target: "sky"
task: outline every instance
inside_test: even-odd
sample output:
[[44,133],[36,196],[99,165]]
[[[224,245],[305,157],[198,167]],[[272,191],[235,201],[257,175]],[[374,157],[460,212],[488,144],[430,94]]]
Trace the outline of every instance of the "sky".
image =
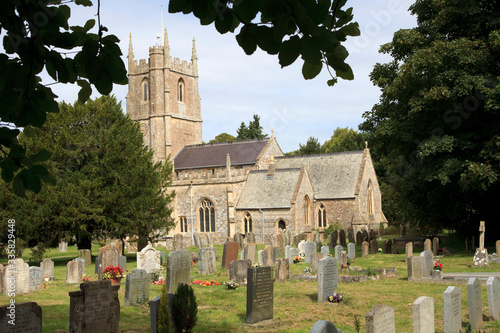
[[[258,49],[252,56],[246,55],[237,43],[234,34],[220,35],[213,25],[201,26],[198,19],[191,14],[168,14],[168,1],[102,0],[100,10],[101,24],[119,38],[125,65],[131,33],[135,60],[148,58],[149,48],[157,43],[157,35],[163,31],[161,21],[163,5],[163,26],[167,28],[171,56],[190,61],[193,41],[195,37],[198,58],[199,88],[203,126],[203,141],[207,142],[223,132],[236,136],[236,131],[243,120],[246,124],[253,119],[253,114],[259,115],[263,133],[270,135],[273,130],[281,149],[285,152],[296,150],[312,136],[323,143],[330,138],[337,127],[348,127],[356,129],[363,120],[362,115],[376,104],[380,95],[380,90],[372,85],[368,77],[375,64],[389,62],[391,57],[378,53],[380,45],[391,41],[394,32],[416,26],[416,20],[407,10],[414,1],[406,0],[349,0],[344,8],[353,7],[354,20],[360,24],[361,36],[349,38],[345,44],[350,54],[346,61],[352,67],[355,77],[352,81],[340,80],[335,86],[329,87],[326,82],[330,77],[325,69],[313,80],[304,80],[301,73],[302,62],[300,58],[292,65],[281,69],[277,55],[270,55]],[[97,7],[87,8],[73,5],[70,24],[82,24],[90,18],[96,18]],[[72,103],[77,99],[78,86],[55,85],[51,88],[61,100]],[[127,86],[114,85],[113,93],[126,109]]]

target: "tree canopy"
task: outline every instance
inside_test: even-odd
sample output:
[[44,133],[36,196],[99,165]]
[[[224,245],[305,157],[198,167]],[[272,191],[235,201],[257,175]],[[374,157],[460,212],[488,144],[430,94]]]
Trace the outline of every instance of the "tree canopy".
[[49,114],[46,122],[39,128],[28,126],[21,135],[19,141],[26,149],[28,154],[35,154],[45,150],[53,157],[44,165],[56,178],[56,185],[43,187],[39,193],[28,192],[25,198],[17,197],[4,181],[0,185],[0,219],[16,217],[16,236],[26,241],[32,246],[50,246],[62,238],[76,237],[79,247],[89,248],[91,239],[103,236],[123,239],[127,236],[148,236],[157,230],[166,231],[173,227],[170,214],[169,204],[173,197],[165,192],[171,181],[172,166],[170,162],[153,164],[151,150],[143,144],[143,137],[136,123],[123,113],[120,105],[114,97],[102,97],[83,104],[78,102],[72,105],[61,102],[59,114]]
[[317,138],[310,136],[305,145],[299,143],[299,149],[288,153],[284,155],[290,156],[305,155],[315,154],[319,154],[323,153],[323,149]]
[[236,140],[241,141],[241,140],[262,139],[266,138],[266,134],[263,134],[263,129],[260,123],[260,117],[254,113],[253,120],[249,121],[248,127],[243,121],[237,131],[237,135]]
[[218,135],[213,139],[208,142],[209,144],[216,143],[228,142],[237,141],[236,137],[235,137],[225,132]]
[[323,151],[327,153],[363,150],[365,147],[366,135],[348,127],[344,128],[337,127],[334,132],[330,140],[325,141],[322,147]]
[[498,200],[500,193],[500,86],[498,81],[500,68],[500,0],[453,0],[443,1],[419,0],[409,9],[417,17],[418,27],[395,32],[392,42],[381,47],[381,52],[389,54],[394,59],[390,62],[376,65],[371,74],[371,81],[382,90],[379,103],[364,115],[365,121],[359,128],[374,136],[379,154],[385,162],[389,180],[402,200],[411,208],[414,220],[429,225],[437,225],[464,230],[477,230],[479,220],[498,221],[500,214],[493,202]]

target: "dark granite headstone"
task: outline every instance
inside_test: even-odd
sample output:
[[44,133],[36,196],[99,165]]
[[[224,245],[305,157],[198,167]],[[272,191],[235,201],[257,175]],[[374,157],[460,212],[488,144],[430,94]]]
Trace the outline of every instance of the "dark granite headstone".
[[363,237],[363,241],[365,241],[369,242],[371,240],[369,235],[366,229],[363,229],[362,232]]
[[[42,309],[36,302],[18,303],[17,302],[0,307],[0,332],[11,333],[17,332],[42,333]],[[10,315],[12,313],[15,315],[14,320]]]
[[378,247],[377,242],[377,240],[376,239],[372,239],[370,242],[370,254],[376,254],[378,250],[377,245]]
[[247,272],[247,297],[246,320],[246,324],[253,324],[265,320],[273,319],[273,278],[272,267],[250,267]]
[[347,230],[347,234],[349,243],[355,243],[354,229],[352,227],[348,227]]
[[336,230],[334,230],[329,236],[329,247],[334,249],[337,244],[338,235],[338,231]]
[[229,267],[229,263],[234,260],[238,260],[238,256],[239,244],[235,242],[226,242],[224,245],[223,251],[222,262],[222,268],[228,269]]
[[358,231],[356,234],[356,244],[357,246],[361,246],[363,241],[363,235],[361,231]]
[[341,246],[345,248],[347,246],[346,241],[346,235],[344,230],[342,228],[339,232],[339,241]]
[[388,239],[390,240],[384,241],[384,254],[392,254],[392,240]]
[[[158,331],[158,316],[160,303],[161,299],[161,295],[158,295],[158,296],[149,302],[150,310],[150,321],[151,333],[157,333]],[[171,331],[172,333],[176,333],[176,331],[174,321],[172,317],[172,307],[173,301],[175,294],[169,293],[168,294],[168,305],[170,309],[171,318],[170,319],[171,327]]]

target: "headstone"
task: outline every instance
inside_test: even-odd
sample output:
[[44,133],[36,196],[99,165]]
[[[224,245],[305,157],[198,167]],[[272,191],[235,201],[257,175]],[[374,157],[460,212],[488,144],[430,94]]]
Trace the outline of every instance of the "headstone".
[[114,239],[106,246],[109,247],[113,247],[117,249],[119,253],[119,255],[122,255],[122,242],[120,240]]
[[412,281],[413,280],[415,280],[422,279],[423,275],[423,258],[419,256],[413,256],[408,258],[408,265],[407,263],[408,269],[408,279]]
[[193,235],[194,245],[199,249],[201,249],[203,247],[200,235],[196,232],[194,232]]
[[313,326],[309,332],[310,333],[341,333],[341,330],[338,330],[333,323],[323,320],[318,320]]
[[259,250],[257,254],[257,259],[258,257],[257,261],[259,265],[263,266],[263,254],[264,250]]
[[340,260],[340,252],[344,251],[343,250],[343,247],[341,245],[337,245],[336,247],[335,245],[335,251],[334,249],[335,253],[334,251],[335,255],[335,258],[338,260]]
[[356,234],[356,244],[357,246],[361,246],[363,241],[363,235],[361,231],[357,231]]
[[394,308],[386,305],[380,304],[375,304],[366,316],[366,333],[376,333],[380,332],[389,333],[395,333]]
[[372,229],[370,229],[369,232],[369,236],[370,240],[376,239],[377,238],[374,230]]
[[325,257],[323,255],[321,252],[316,252],[311,255],[311,259],[310,268],[314,270],[318,270],[319,260]]
[[198,274],[205,275],[210,275],[215,274],[217,270],[216,263],[216,248],[213,247],[209,248],[200,248],[198,255]]
[[82,279],[83,272],[82,265],[80,261],[72,260],[67,263],[66,270],[66,283],[69,284],[80,284]]
[[99,263],[99,259],[97,256],[95,259],[95,273],[93,274],[99,274],[100,267]]
[[207,247],[213,247],[213,241],[211,236],[212,235],[208,233],[207,235],[206,233],[207,243]]
[[482,249],[486,248],[485,247],[484,245],[485,231],[485,221],[480,221],[480,226],[479,230],[480,234],[480,244],[479,248]]
[[118,249],[115,247],[101,247],[100,249],[99,247],[98,259],[98,263],[97,260],[98,266],[98,277],[100,281],[102,278],[102,274],[105,268],[109,266],[118,266],[119,264],[119,254],[120,256]]
[[439,243],[439,238],[435,237],[434,237],[432,241],[432,251],[434,256],[436,256],[438,255]]
[[299,249],[294,248],[290,249],[289,256],[289,264],[292,265],[293,263],[294,258],[298,256],[299,256],[299,251],[297,250]]
[[85,260],[82,258],[76,258],[73,260],[80,262],[80,263],[82,266],[82,274],[85,274]]
[[268,234],[266,236],[265,234],[264,246],[268,246],[272,247],[273,245],[272,239],[272,235]]
[[362,256],[365,256],[369,254],[369,242],[365,241],[363,241],[361,247],[362,245]]
[[426,277],[430,277],[434,266],[433,257],[432,251],[424,251],[419,255],[422,257],[423,261],[422,260],[423,266],[423,276]]
[[384,241],[384,254],[392,254],[392,242],[390,239],[386,241]]
[[496,252],[497,256],[500,256],[500,240],[497,240],[496,243]]
[[118,291],[121,285],[111,285],[111,281],[107,280],[97,281],[79,284],[81,290],[69,292],[70,300],[70,317],[69,332],[96,333],[101,333],[118,332],[119,321],[120,317],[120,304],[118,296]]
[[235,233],[233,237],[234,242],[238,243],[240,251],[244,249],[244,239],[241,233]]
[[339,254],[339,261],[340,267],[345,268],[347,267],[348,260],[347,253],[346,251],[341,251]]
[[338,266],[337,259],[331,257],[327,257],[319,260],[318,271],[318,303],[327,302],[327,297],[337,290],[338,286]]
[[479,329],[481,325],[483,320],[482,313],[481,290],[479,279],[474,277],[470,277],[467,285],[468,299],[469,317],[469,321],[473,330]]
[[149,299],[151,280],[151,276],[145,270],[141,269],[134,269],[132,272],[126,275],[126,285],[124,302],[124,306],[130,306],[150,300]]
[[305,255],[305,248],[306,242],[305,240],[301,240],[298,244],[298,249],[300,254],[301,253]]
[[413,304],[413,333],[424,333],[435,332],[434,317],[434,300],[432,297],[420,296]]
[[461,292],[459,288],[454,286],[449,286],[444,293],[444,297],[443,301],[444,305],[444,333],[449,333],[460,332],[462,323],[461,310]]
[[408,262],[408,258],[413,256],[413,243],[411,242],[407,243],[406,242],[405,254],[405,258],[407,264]]
[[424,244],[424,251],[431,251],[432,253],[432,243],[430,239],[425,239]]
[[[0,306],[0,332],[10,333],[19,332],[25,332],[42,333],[42,309],[36,302],[16,303],[18,302],[3,306]],[[12,321],[12,317],[11,314],[15,316],[15,321]]]
[[250,244],[255,243],[256,245],[256,240],[255,235],[251,232],[249,232],[245,234],[245,240],[246,244]]
[[376,254],[378,250],[377,245],[378,247],[377,241],[376,239],[372,239],[371,241],[370,239],[370,253],[372,254]]
[[281,257],[281,248],[279,247],[273,247],[272,252],[273,250],[273,267],[274,265],[275,264],[277,259]]
[[369,234],[366,229],[363,229],[362,231],[363,237],[363,241],[371,242],[370,241],[371,239]]
[[279,257],[276,261],[275,272],[275,277],[276,281],[281,281],[290,279],[289,278],[289,263],[288,259],[280,258]]
[[497,277],[492,276],[487,279],[487,295],[488,299],[489,317],[495,320],[500,320],[500,292],[499,281]]
[[265,248],[262,253],[262,266],[269,266],[274,267],[273,256],[273,249],[271,246],[267,245],[266,244]]
[[58,248],[59,252],[67,252],[67,248],[68,244],[66,240],[62,239],[61,239],[59,243],[59,244]]
[[32,266],[30,267],[29,268],[29,276],[30,288],[32,291],[41,289],[42,279],[42,270],[40,267]]
[[[484,245],[485,227],[485,223],[484,221],[480,221],[480,226],[479,230],[480,234],[479,241],[479,248],[477,249],[476,250],[473,261],[473,266],[478,267],[484,267],[489,265],[489,261],[487,249],[485,249]],[[473,249],[474,247],[474,237],[473,239]]]
[[44,258],[40,264],[40,268],[42,269],[42,278],[49,277],[47,278],[52,278],[50,277],[54,276],[54,263],[51,259],[47,258]]
[[137,254],[137,269],[144,269],[149,275],[155,271],[161,270],[161,266],[160,251],[157,251],[150,243],[139,252]]
[[257,247],[255,243],[250,243],[246,245],[245,246],[243,259],[248,259],[250,260],[252,265],[255,263],[255,259],[256,251]]
[[347,246],[347,254],[348,258],[353,260],[354,259],[356,258],[355,244],[351,242]]
[[189,284],[190,282],[191,260],[191,256],[189,251],[185,250],[176,250],[169,253],[167,260],[167,273],[166,281],[167,285],[168,293],[174,293],[177,291],[177,287],[180,283]]
[[271,267],[250,267],[247,272],[247,296],[246,319],[246,324],[253,324],[265,320],[273,319],[273,276]]
[[280,230],[282,229],[280,229],[277,234],[276,236],[277,242],[277,247],[279,247],[281,252],[284,253],[285,253],[285,249],[284,236],[282,232]]
[[165,252],[160,251],[160,261],[162,265],[166,262],[166,256]]
[[292,246],[288,245],[285,247],[285,258],[288,259],[289,257],[289,253],[291,248],[293,248]]
[[320,250],[320,251],[323,255],[323,258],[327,257],[330,253],[329,246],[322,246]]
[[337,244],[338,236],[338,232],[339,231],[335,230],[329,235],[329,240],[328,244],[330,248],[334,248]]
[[313,242],[307,241],[305,244],[305,263],[310,263],[311,261],[311,255],[316,252],[316,244]]
[[283,235],[285,248],[287,245],[291,245],[291,232],[289,230],[285,230],[284,234]]
[[133,241],[135,242],[129,242],[128,251],[128,253],[137,253],[138,251],[138,245],[137,241]]
[[348,227],[347,230],[347,235],[349,243],[355,243],[355,239],[354,230],[352,227]]
[[183,235],[181,234],[175,234],[173,235],[174,249],[176,250],[181,249],[185,249],[183,238]]
[[222,268],[228,269],[229,267],[229,263],[234,260],[238,260],[238,256],[239,244],[235,242],[227,242],[223,244],[225,245],[224,246],[222,258]]
[[229,280],[238,283],[242,283],[246,284],[247,282],[247,271],[252,265],[251,261],[248,259],[244,259],[246,260],[236,260],[232,261],[229,265]]
[[[161,295],[158,295],[158,296],[149,302],[150,310],[150,329],[151,327],[150,333],[157,333],[158,331],[158,318],[159,308],[161,300]],[[176,333],[176,330],[174,321],[172,317],[172,308],[173,300],[175,295],[171,293],[169,293],[168,295],[167,293],[168,299],[168,305],[170,309],[170,321],[171,325],[170,332]]]
[[347,246],[346,243],[346,235],[344,230],[342,228],[339,232],[339,242],[341,246],[345,248]]
[[89,249],[80,249],[82,250],[78,250],[78,256],[79,258],[83,258],[85,261],[85,265],[90,265],[91,263],[91,250]]
[[[165,245],[166,243],[166,251],[174,251],[175,249],[174,250],[174,245],[173,238],[167,238]],[[138,252],[137,250],[136,253]]]

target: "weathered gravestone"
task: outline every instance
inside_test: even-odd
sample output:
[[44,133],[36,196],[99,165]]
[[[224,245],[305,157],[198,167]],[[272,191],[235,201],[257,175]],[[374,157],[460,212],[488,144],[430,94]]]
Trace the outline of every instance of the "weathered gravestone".
[[91,263],[91,250],[89,249],[80,249],[82,250],[78,250],[78,256],[79,258],[83,258],[85,262],[85,265],[90,265]]
[[372,240],[376,239],[377,235],[376,237],[376,232],[372,229],[370,229],[369,232],[369,236],[370,240]]
[[206,234],[207,243],[207,247],[213,247],[213,238],[212,240],[211,234],[207,233],[209,234]]
[[354,229],[352,227],[348,227],[347,230],[347,236],[349,243],[355,243],[355,238]]
[[120,255],[122,256],[119,256],[119,265],[125,272],[126,268],[127,258],[128,257]]
[[469,321],[473,330],[479,329],[482,323],[483,319],[482,313],[481,290],[479,279],[474,277],[470,277],[467,285],[468,299],[469,317]]
[[96,264],[98,264],[98,277],[100,281],[105,268],[109,266],[118,266],[119,264],[119,254],[120,256],[118,249],[115,247],[100,247],[99,250],[98,257],[98,261],[96,261]]
[[310,263],[311,261],[311,255],[316,252],[316,244],[313,242],[307,241],[305,244],[305,263]]
[[63,238],[62,241],[61,239],[59,243],[58,250],[60,252],[67,252],[67,248],[68,244]]
[[244,249],[244,239],[241,233],[235,233],[233,237],[234,241],[234,242],[238,243],[240,251]]
[[320,260],[318,266],[318,303],[327,302],[327,297],[337,290],[338,284],[338,266],[337,259],[331,257],[327,257]]
[[363,241],[371,242],[370,241],[371,239],[369,234],[366,229],[363,229],[362,232],[363,237]]
[[378,250],[377,245],[378,247],[377,241],[376,239],[372,239],[371,241],[370,239],[370,254],[376,254]]
[[361,246],[363,241],[363,235],[361,231],[357,231],[356,234],[356,244],[357,246]]
[[210,275],[215,274],[217,270],[216,265],[216,248],[212,247],[210,248],[202,248],[199,250],[198,257],[199,261],[198,262],[198,273],[202,275]]
[[237,283],[241,283],[246,284],[247,282],[247,271],[252,265],[251,261],[249,259],[245,259],[243,260],[236,260],[232,261],[229,265],[229,280]]
[[276,235],[277,245],[277,247],[279,247],[281,252],[284,253],[285,251],[284,235],[282,231],[281,232],[281,228]]
[[343,250],[343,247],[341,245],[337,245],[334,250],[335,258],[338,260],[340,260],[340,254]]
[[330,252],[330,250],[328,246],[322,246],[320,250],[321,254],[322,252],[323,258],[324,258],[328,256]]
[[251,232],[249,232],[245,234],[245,243],[248,244],[256,244],[256,240],[255,235]]
[[273,249],[271,246],[267,245],[266,245],[264,250],[262,252],[262,266],[269,266],[273,267],[274,266],[273,257]]
[[250,267],[247,272],[247,296],[246,319],[246,324],[253,324],[265,320],[273,319],[273,280],[272,267]]
[[435,237],[434,237],[432,241],[432,251],[434,256],[436,256],[438,255],[439,243],[439,238]]
[[408,262],[408,258],[413,256],[413,243],[411,242],[407,243],[406,242],[405,253],[405,258],[407,264]]
[[380,332],[389,333],[395,333],[394,308],[383,304],[375,304],[366,316],[366,333],[376,333]]
[[126,275],[126,285],[124,302],[124,306],[132,306],[138,303],[141,303],[149,300],[151,280],[151,276],[145,270],[141,269],[134,269],[132,272]]
[[298,244],[297,249],[298,247],[299,252],[299,256],[300,254],[304,259],[305,255],[305,246],[306,242],[305,240],[301,240]]
[[423,276],[426,277],[430,277],[434,266],[433,257],[432,251],[424,251],[419,255],[422,257],[423,269]]
[[328,244],[330,248],[334,248],[337,244],[338,236],[338,232],[339,231],[335,230],[329,235],[328,240]]
[[432,253],[432,243],[430,239],[425,239],[424,244],[424,251],[431,251]]
[[347,254],[348,258],[353,260],[354,259],[356,258],[355,244],[351,242],[347,246]]
[[85,274],[85,260],[82,258],[76,258],[72,260],[77,261],[82,265],[82,274]]
[[289,255],[290,249],[294,248],[293,247],[289,245],[288,244],[285,248],[285,258],[288,259],[289,259]]
[[279,258],[276,260],[275,273],[275,277],[276,281],[288,280],[289,278],[289,259]]
[[272,250],[273,263],[273,267],[275,264],[277,259],[280,258],[281,254],[281,249],[278,247],[274,247]]
[[473,266],[478,267],[484,267],[489,265],[488,251],[487,250],[484,246],[485,221],[481,221],[479,230],[480,232],[480,245],[478,249],[476,249],[476,250],[473,261]]
[[285,246],[290,245],[291,245],[291,234],[290,230],[285,230],[283,234],[283,238],[284,244]]
[[190,283],[191,259],[190,251],[185,250],[176,250],[169,253],[167,259],[167,274],[166,281],[168,293],[175,293],[179,284],[181,283],[188,284]]
[[137,268],[146,270],[147,273],[150,274],[155,271],[157,271],[161,269],[160,251],[158,251],[149,243],[147,246],[137,253]]
[[444,293],[444,297],[443,301],[444,305],[444,333],[449,333],[460,332],[462,323],[461,316],[461,292],[459,288],[454,286],[449,286]]
[[362,245],[362,256],[365,256],[369,254],[369,242],[365,241],[363,241],[361,247]]
[[243,260],[244,259],[248,259],[251,261],[252,265],[255,263],[255,259],[257,246],[255,243],[251,243],[246,245],[245,244]]
[[295,262],[293,262],[295,257],[299,256],[299,252],[298,249],[294,248],[291,248],[289,252],[289,264],[291,265]]
[[434,300],[432,297],[420,296],[413,304],[413,333],[424,333],[435,332],[434,317]]
[[42,270],[40,267],[32,266],[30,267],[29,268],[29,276],[30,288],[32,291],[41,289],[42,279]]
[[258,257],[257,261],[259,265],[263,266],[263,254],[264,250],[259,250],[257,254],[257,259]]
[[42,308],[35,302],[20,303],[16,303],[3,306],[0,307],[0,332],[11,333],[42,333]]
[[108,249],[109,247],[113,247],[117,249],[120,256],[121,254],[122,256],[122,242],[120,240],[116,239],[112,240],[111,240],[109,244],[107,245]]
[[173,235],[174,249],[176,250],[181,249],[185,249],[184,242],[182,234],[175,234]]
[[51,259],[47,258],[44,258],[40,264],[40,268],[42,269],[42,277],[44,278],[46,277],[51,278],[53,275],[54,277],[54,263]]
[[319,261],[320,259],[324,258],[323,254],[320,252],[316,252],[311,255],[311,261],[310,265],[311,269],[316,270],[318,269]]
[[29,268],[28,264],[23,261],[24,260],[20,258],[9,261],[9,264],[5,266],[3,276],[4,295],[8,295],[10,291],[10,293],[21,294],[30,292],[30,283],[29,279],[30,275]]
[[[176,250],[174,248],[174,243],[172,238],[167,238],[166,243],[166,251],[172,251]],[[203,244],[203,241],[202,242]]]
[[227,269],[229,268],[229,263],[234,260],[238,260],[238,256],[239,244],[235,242],[226,242],[224,245],[222,259],[222,268]]
[[345,268],[347,268],[348,259],[346,251],[341,251],[339,254],[339,261],[340,267]]
[[112,285],[110,280],[97,281],[79,284],[81,290],[69,292],[70,300],[70,333],[76,332],[87,333],[103,333],[118,332],[119,321],[120,317],[120,304],[118,296],[118,292],[120,285]]
[[66,283],[69,284],[77,284],[81,283],[83,272],[81,261],[73,260],[67,263],[66,272]]
[[487,293],[488,301],[489,317],[495,320],[500,320],[500,292],[499,281],[497,277],[492,276],[487,279]]
[[323,320],[318,320],[313,326],[309,332],[310,333],[341,333],[341,330],[338,330],[333,323]]
[[265,234],[264,240],[265,238],[264,242],[264,246],[268,246],[272,247],[273,245],[272,239],[272,235],[267,234],[266,236]]
[[129,244],[128,247],[128,253],[137,253],[138,251],[138,243],[137,241],[133,241],[128,243]]
[[193,233],[194,245],[199,249],[201,249],[203,247],[200,235],[196,232]]
[[422,279],[423,275],[423,258],[418,256],[413,256],[408,258],[408,265],[407,263],[408,271],[408,280],[412,281],[415,280]]
[[346,235],[344,230],[342,228],[339,232],[339,242],[341,246],[345,248],[347,246],[346,243]]
[[[150,333],[158,333],[158,316],[161,299],[161,295],[159,295],[149,302],[150,310],[150,329],[151,327]],[[176,330],[174,321],[172,315],[172,308],[173,300],[175,295],[168,292],[168,306],[170,310],[170,322],[171,326],[170,328],[170,332],[174,333],[178,332]]]
[[383,248],[384,254],[392,254],[392,242],[390,239],[386,241],[384,241],[384,250]]

